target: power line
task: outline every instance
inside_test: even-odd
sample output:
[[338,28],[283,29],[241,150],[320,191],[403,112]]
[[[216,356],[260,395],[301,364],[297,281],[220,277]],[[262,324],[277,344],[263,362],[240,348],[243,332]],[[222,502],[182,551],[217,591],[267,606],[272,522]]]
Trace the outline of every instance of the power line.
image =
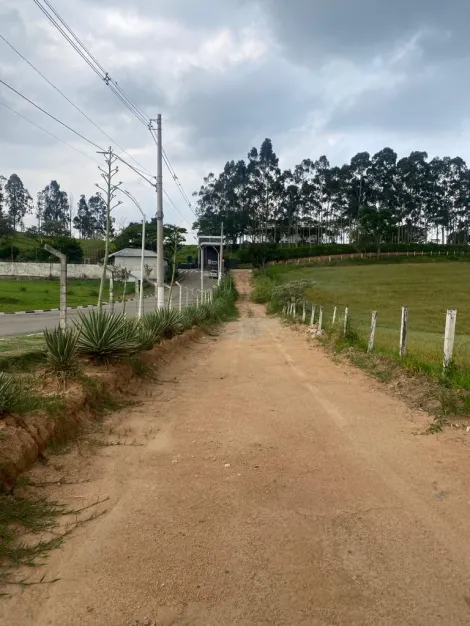
[[16,115],[55,139],[60,142],[91,160],[98,165],[100,164],[92,157],[83,152],[71,144],[65,141],[52,133],[27,117],[17,111],[2,101],[0,99],[0,105],[12,112]]
[[149,184],[155,188],[156,184],[150,180],[141,172],[119,156],[115,155],[117,159],[125,164],[131,169],[144,179]]
[[[175,171],[169,160],[168,156],[163,148],[162,151],[162,156],[166,166],[168,170],[184,200],[195,217],[197,218],[197,215],[192,207],[192,204],[183,188]],[[152,128],[150,128],[152,138],[158,147],[158,142],[155,136]]]
[[183,221],[189,224],[189,222],[183,215],[179,209],[175,204],[171,198],[168,194],[164,188],[163,191],[163,192],[172,206],[178,213],[182,219]]
[[[49,8],[53,15],[41,4],[39,0],[34,0],[35,3],[81,57],[105,83],[136,118],[150,130],[153,141],[158,145],[151,126],[151,121],[132,99],[127,95],[117,82],[113,80],[109,74],[75,33],[72,29],[48,0],[43,0],[44,4]],[[183,198],[194,215],[197,216],[192,207],[191,202],[183,188],[166,154],[163,149],[163,156],[165,163]]]
[[192,204],[185,191],[169,159],[169,158],[164,149],[163,150],[163,157],[168,168],[170,173],[178,187],[184,199],[192,211]]
[[112,80],[109,74],[75,33],[72,29],[48,0],[43,0],[56,17],[70,34],[76,42],[88,56],[101,72],[103,73],[106,84],[112,83],[135,112],[135,114],[141,117],[143,122],[147,125],[149,121],[145,115],[133,101],[121,88],[116,81]]
[[33,0],[38,7],[50,21],[59,31],[64,37],[83,59],[100,78],[104,78],[103,77],[93,64],[83,53],[80,49],[70,38],[67,34],[54,19],[40,3],[39,0]]
[[154,176],[149,172],[131,155],[117,142],[97,124],[69,98],[55,85],[32,63],[0,33],[0,38],[25,62],[42,78],[54,89],[86,119],[113,143],[125,154],[141,167],[149,176]]
[[[52,119],[100,151],[105,151],[102,147],[92,141],[50,113],[28,98],[18,91],[1,79],[0,80],[0,84],[2,84],[22,98],[33,106]],[[150,184],[153,186],[155,185],[149,181],[146,176],[142,174],[139,170],[120,157],[116,155],[119,160],[125,164]]]
[[148,128],[149,121],[146,115],[122,89],[118,83],[114,81],[105,69],[92,54],[48,0],[43,0],[46,5],[54,15],[52,15],[38,0],[34,0],[35,3],[54,26],[77,52],[82,58],[105,83],[137,119]]
[[43,113],[75,134],[85,141],[99,150],[104,150],[99,145],[88,139],[83,135],[69,126],[28,98],[18,91],[1,79],[0,78],[0,83],[2,84],[22,98]]

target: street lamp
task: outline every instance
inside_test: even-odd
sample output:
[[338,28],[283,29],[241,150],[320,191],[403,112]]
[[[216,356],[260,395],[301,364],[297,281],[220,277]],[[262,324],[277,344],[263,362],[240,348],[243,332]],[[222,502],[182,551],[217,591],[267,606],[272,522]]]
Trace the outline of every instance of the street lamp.
[[141,263],[140,270],[141,274],[140,279],[140,289],[139,298],[138,315],[138,319],[141,319],[143,313],[144,285],[144,269],[145,247],[145,239],[146,217],[140,205],[131,193],[127,190],[119,189],[119,191],[125,195],[133,202],[140,212],[142,216],[142,236],[141,259]]

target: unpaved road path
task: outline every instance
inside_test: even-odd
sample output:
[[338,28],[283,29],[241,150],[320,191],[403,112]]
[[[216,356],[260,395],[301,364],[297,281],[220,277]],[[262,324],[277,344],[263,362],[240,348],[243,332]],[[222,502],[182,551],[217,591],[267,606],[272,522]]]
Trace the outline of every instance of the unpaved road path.
[[[107,513],[76,530],[60,550],[55,551],[38,574],[60,579],[56,584],[33,587],[0,602],[0,624],[30,626],[124,626],[147,617],[164,626],[297,625],[470,625],[470,474],[469,449],[464,435],[419,436],[426,420],[389,395],[359,371],[331,361],[319,348],[308,346],[304,337],[265,317],[260,308],[242,303],[243,318],[226,326],[219,337],[196,342],[160,372],[160,383],[150,385],[143,405],[117,413],[106,420],[110,438],[119,436],[131,445],[100,448],[90,454],[74,452],[57,460],[57,474],[89,482],[52,488],[49,494],[71,503],[109,496]],[[239,281],[246,292],[248,278],[241,273]],[[55,472],[50,464],[40,472]]]

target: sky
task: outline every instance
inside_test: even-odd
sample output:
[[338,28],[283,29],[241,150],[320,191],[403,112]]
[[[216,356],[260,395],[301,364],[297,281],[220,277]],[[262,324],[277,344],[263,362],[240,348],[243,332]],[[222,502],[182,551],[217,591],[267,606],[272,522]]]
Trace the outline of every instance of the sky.
[[[106,71],[150,119],[162,113],[164,148],[185,191],[190,197],[210,171],[219,173],[227,160],[245,158],[252,146],[259,147],[265,137],[271,137],[282,168],[292,167],[305,158],[316,159],[325,153],[332,164],[343,164],[359,151],[374,153],[388,145],[401,156],[420,149],[432,156],[461,156],[470,162],[469,49],[467,30],[470,18],[469,0],[179,0],[49,0]],[[113,139],[113,144],[0,39],[0,78],[103,149],[111,145],[124,159],[134,158],[154,175],[156,171],[156,147],[147,129],[126,108],[45,17],[33,0],[0,0],[0,34]],[[68,131],[0,84],[0,101],[87,155],[81,154],[33,126],[0,104],[0,174],[18,173],[33,196],[54,178],[77,202],[81,194],[93,195],[99,178],[97,149]],[[156,194],[150,185],[123,164],[117,177],[136,198],[148,216],[155,214]],[[163,184],[177,209],[165,200],[165,221],[191,227],[195,218],[166,170]],[[114,211],[118,227],[140,218],[137,209],[127,200]]]

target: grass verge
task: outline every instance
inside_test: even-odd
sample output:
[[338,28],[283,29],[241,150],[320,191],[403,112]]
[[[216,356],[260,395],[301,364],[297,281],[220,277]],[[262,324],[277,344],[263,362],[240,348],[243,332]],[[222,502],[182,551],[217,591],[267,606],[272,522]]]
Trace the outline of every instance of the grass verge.
[[[50,309],[59,307],[59,291],[60,287],[59,280],[10,280],[2,279],[0,283],[0,312],[12,312],[30,310]],[[69,280],[67,291],[67,306],[97,305],[100,280]],[[116,280],[114,287],[115,300],[122,296],[123,288],[122,284]],[[126,286],[126,293],[128,298],[132,298],[135,293],[135,284],[130,282]],[[145,295],[152,293],[154,288],[150,286],[145,286]],[[110,295],[106,292],[105,299]]]

